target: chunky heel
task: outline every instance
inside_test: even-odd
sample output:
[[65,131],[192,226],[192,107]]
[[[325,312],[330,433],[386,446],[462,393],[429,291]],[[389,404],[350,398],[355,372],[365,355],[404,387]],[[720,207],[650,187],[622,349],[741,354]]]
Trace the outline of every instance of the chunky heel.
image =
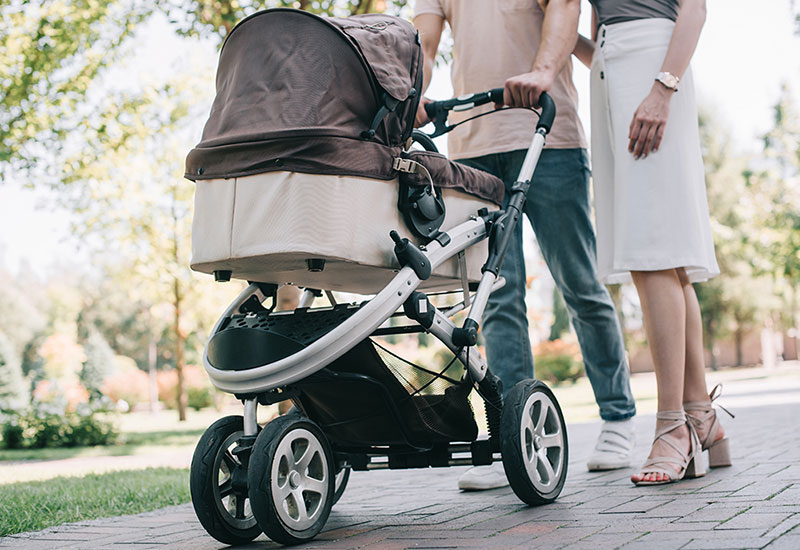
[[709,468],[724,467],[728,467],[732,465],[728,438],[724,438],[715,442],[708,447],[709,457]]
[[[684,409],[689,420],[693,425],[698,434],[703,434],[701,441],[703,451],[709,450],[709,468],[732,466],[728,438],[723,434],[722,439],[717,439],[721,429],[721,423],[712,404],[721,395],[721,385],[717,384],[709,395],[709,401],[684,403]],[[723,407],[719,407],[734,419],[733,414]]]
[[704,465],[702,461],[702,453],[697,453],[691,460],[687,465],[685,474],[684,478],[697,478],[705,476],[706,472]]

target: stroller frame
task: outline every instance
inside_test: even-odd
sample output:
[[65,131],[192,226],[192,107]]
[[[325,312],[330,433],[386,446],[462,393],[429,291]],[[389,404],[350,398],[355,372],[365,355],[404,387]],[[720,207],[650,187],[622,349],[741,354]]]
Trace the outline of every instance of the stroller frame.
[[[406,440],[404,445],[341,445],[333,450],[327,441],[316,446],[330,454],[328,470],[337,472],[334,504],[346,486],[349,470],[396,469],[490,464],[502,458],[513,491],[529,505],[551,502],[560,494],[566,474],[568,448],[563,417],[553,394],[540,382],[531,380],[518,383],[506,399],[516,410],[504,407],[502,385],[476,347],[478,327],[491,293],[506,283],[498,273],[520,217],[531,180],[556,112],[552,100],[545,92],[540,99],[543,111],[505,209],[490,211],[483,209],[467,220],[419,247],[391,231],[401,269],[377,295],[360,305],[352,315],[303,349],[270,363],[241,370],[222,370],[211,364],[207,343],[202,359],[213,385],[243,401],[243,417],[226,417],[208,429],[209,434],[222,420],[231,424],[221,433],[236,444],[233,452],[245,473],[236,474],[229,464],[232,485],[248,496],[259,525],[244,522],[244,504],[237,501],[234,528],[221,529],[195,505],[198,516],[207,531],[220,541],[232,544],[248,542],[262,530],[272,539],[287,544],[309,541],[323,528],[332,503],[314,520],[300,521],[296,529],[271,496],[269,475],[260,470],[277,471],[271,457],[265,464],[263,456],[283,452],[277,447],[291,429],[300,430],[308,442],[326,439],[317,425],[297,414],[280,417],[261,429],[257,422],[257,405],[270,404],[297,397],[305,379],[316,374],[342,379],[349,377],[383,388],[382,395]],[[379,381],[360,374],[320,371],[370,336],[427,331],[444,344],[465,366],[465,377],[484,399],[490,438],[467,442],[427,443],[416,441],[404,428],[400,412]],[[436,307],[417,287],[442,263],[451,259],[488,237],[490,250],[474,295],[464,287],[464,301],[443,311]],[[273,294],[278,286],[251,283],[227,308],[213,327],[209,340],[225,328],[235,315],[253,315],[253,304],[263,310],[260,304]],[[523,457],[526,433],[530,436],[529,447],[546,458],[549,445],[559,445],[557,469],[548,464],[548,482],[538,484]],[[446,111],[461,105],[478,105],[502,96],[502,89],[466,97],[427,105],[438,115],[437,127],[446,119]],[[194,467],[205,438],[200,441],[192,466],[193,500],[210,497],[195,493],[195,487],[207,486],[208,469]],[[378,329],[404,305],[405,315],[418,326]],[[306,288],[296,312],[269,313],[269,317],[291,316],[310,307],[320,292]],[[519,418],[518,409],[529,411],[538,406],[541,414],[535,433],[529,419]],[[468,307],[469,312],[461,327],[450,318]],[[266,493],[253,495],[252,484],[267,485]],[[553,425],[557,435],[545,435],[543,425]]]
[[[466,366],[473,381],[479,385],[490,371],[485,360],[477,350],[468,350],[476,343],[463,335],[465,331],[474,337],[491,293],[505,283],[498,273],[530,186],[533,173],[544,145],[547,128],[540,123],[529,147],[506,209],[478,215],[448,231],[449,242],[445,246],[437,239],[418,249],[413,258],[422,256],[427,263],[427,273],[488,236],[490,227],[499,221],[504,229],[500,237],[490,244],[490,255],[471,303],[470,310],[463,327],[457,327],[446,314],[431,304],[427,305],[434,310],[434,321],[425,328],[453,352]],[[325,367],[357,343],[369,336],[413,295],[425,275],[422,270],[411,265],[404,265],[390,283],[347,320],[304,349],[278,361],[241,371],[218,370],[209,361],[207,343],[203,355],[204,366],[212,382],[218,389],[242,397],[245,404],[245,433],[250,436],[256,433],[255,411],[258,394],[267,393],[302,379]],[[239,313],[242,305],[255,295],[261,301],[267,298],[258,283],[252,283],[232,302],[214,325],[210,336],[214,336],[233,315]],[[306,289],[301,299],[300,308],[309,307],[315,298],[314,290]],[[401,265],[410,261],[401,259]]]

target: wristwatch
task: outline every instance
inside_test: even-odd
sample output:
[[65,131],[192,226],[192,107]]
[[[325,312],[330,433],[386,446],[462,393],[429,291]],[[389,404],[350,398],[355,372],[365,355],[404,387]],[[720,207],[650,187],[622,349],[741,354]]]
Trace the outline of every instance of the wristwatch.
[[668,72],[664,72],[662,71],[656,76],[655,80],[659,82],[664,86],[676,92],[678,91],[678,84],[680,80],[678,77]]

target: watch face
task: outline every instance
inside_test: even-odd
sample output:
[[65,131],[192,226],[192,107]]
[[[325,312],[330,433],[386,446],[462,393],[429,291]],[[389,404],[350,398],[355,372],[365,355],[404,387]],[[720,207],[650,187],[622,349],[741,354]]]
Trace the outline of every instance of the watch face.
[[658,80],[663,83],[666,87],[674,89],[678,88],[677,87],[678,81],[677,77],[669,73],[664,72],[658,75]]

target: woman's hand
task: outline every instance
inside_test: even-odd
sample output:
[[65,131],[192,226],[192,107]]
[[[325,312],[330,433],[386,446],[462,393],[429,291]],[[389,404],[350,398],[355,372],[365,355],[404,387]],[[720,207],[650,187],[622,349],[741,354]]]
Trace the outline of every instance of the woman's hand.
[[674,92],[656,81],[650,93],[639,106],[635,113],[629,129],[629,143],[628,150],[637,159],[645,157],[650,153],[657,151],[662,139],[669,112],[669,105],[671,97]]

